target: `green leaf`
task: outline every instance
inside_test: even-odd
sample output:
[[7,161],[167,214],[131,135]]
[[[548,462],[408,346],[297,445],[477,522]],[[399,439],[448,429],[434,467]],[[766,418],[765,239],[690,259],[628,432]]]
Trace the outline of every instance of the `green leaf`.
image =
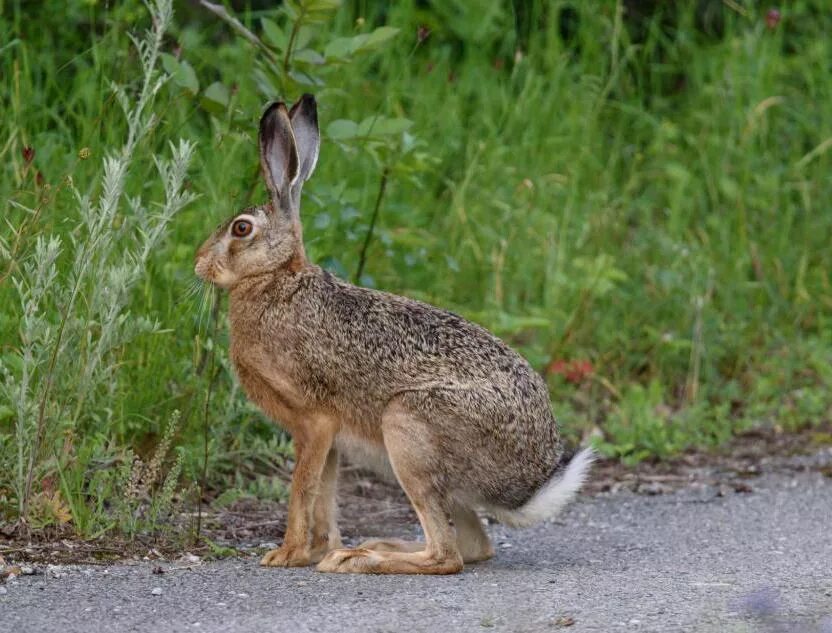
[[281,29],[277,23],[270,19],[262,17],[261,22],[264,34],[265,41],[272,46],[280,51],[284,51],[288,43],[288,39],[285,33]]
[[373,129],[373,134],[384,135],[397,135],[409,129],[413,124],[413,122],[405,118],[396,118],[380,117]]
[[321,212],[316,215],[313,222],[313,226],[317,229],[321,230],[325,229],[330,225],[331,221],[331,216],[325,212]]
[[384,26],[376,29],[371,33],[369,35],[361,48],[364,50],[369,50],[380,47],[384,43],[397,35],[400,29],[395,27]]
[[341,5],[340,0],[310,0],[302,3],[305,11],[304,18],[305,23],[323,23],[329,21],[333,12]]
[[376,29],[370,33],[361,34],[351,37],[336,38],[330,41],[325,49],[324,54],[327,59],[342,59],[350,56],[356,53],[373,50],[378,48],[387,41],[394,37],[400,30],[399,28],[383,26]]
[[310,0],[305,3],[306,11],[330,12],[335,10],[340,7],[342,3],[341,0]]
[[289,71],[288,76],[294,81],[299,84],[307,86],[319,87],[324,85],[324,82],[319,78],[311,74],[295,69]]
[[402,133],[412,126],[412,121],[404,118],[392,118],[381,116],[371,116],[363,120],[359,125],[357,131],[357,136],[363,136],[376,137],[394,135]]
[[311,40],[314,33],[313,29],[305,26],[299,29],[297,33],[293,47],[296,50],[305,48]]
[[165,53],[161,53],[162,63],[165,70],[172,78],[175,84],[180,87],[184,88],[190,93],[195,95],[199,89],[199,83],[193,68],[186,60],[178,60],[172,55]]
[[208,112],[216,116],[224,115],[227,110],[230,99],[228,89],[224,85],[219,82],[215,82],[208,87],[200,100],[200,106]]
[[347,57],[352,53],[352,42],[353,38],[340,37],[332,39],[327,45],[324,52],[324,56],[328,59],[339,59]]
[[6,422],[12,420],[14,417],[15,412],[12,408],[6,405],[0,405],[0,422]]
[[178,83],[192,94],[195,95],[199,90],[199,83],[193,68],[187,61],[183,60],[180,63],[180,74],[174,79]]
[[736,181],[727,176],[722,176],[718,182],[719,188],[728,200],[737,200],[740,196],[740,188]]
[[362,48],[369,37],[369,34],[360,34],[350,38],[350,54],[357,52]]
[[253,73],[254,80],[257,87],[261,94],[265,97],[271,99],[278,93],[278,89],[275,84],[272,78],[261,69],[260,68],[256,68]]
[[326,131],[329,137],[336,140],[344,140],[354,138],[357,134],[358,126],[354,121],[343,119],[338,119],[329,124]]
[[295,21],[300,17],[300,12],[296,2],[292,0],[284,0],[282,8],[291,21]]
[[168,53],[160,53],[161,58],[163,67],[167,74],[173,77],[178,73],[179,69],[179,63],[177,59],[172,55]]
[[295,61],[317,65],[321,65],[325,63],[325,58],[316,51],[307,48],[305,49],[299,50],[293,54],[293,60]]

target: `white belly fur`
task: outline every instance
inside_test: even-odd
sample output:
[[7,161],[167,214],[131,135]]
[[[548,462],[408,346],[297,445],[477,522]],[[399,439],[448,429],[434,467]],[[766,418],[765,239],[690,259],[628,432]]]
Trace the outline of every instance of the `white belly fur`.
[[378,445],[342,432],[336,437],[336,445],[339,452],[344,456],[351,465],[370,470],[386,481],[391,482],[397,481],[383,444]]

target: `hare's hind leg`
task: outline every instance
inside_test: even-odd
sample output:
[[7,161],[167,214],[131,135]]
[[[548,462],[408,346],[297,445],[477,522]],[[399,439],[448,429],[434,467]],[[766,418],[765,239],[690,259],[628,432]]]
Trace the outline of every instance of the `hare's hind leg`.
[[359,548],[332,550],[318,565],[319,571],[347,573],[406,574],[449,574],[459,572],[464,566],[445,505],[446,491],[442,489],[441,477],[437,477],[436,464],[440,457],[430,442],[430,434],[421,418],[399,404],[391,404],[383,416],[382,426],[385,446],[396,475],[416,511],[425,535],[425,544],[412,544],[396,547],[395,551],[390,551],[397,545],[394,541],[377,542],[378,549]]
[[[491,559],[494,555],[494,549],[475,511],[461,505],[454,505],[451,514],[456,533],[457,546],[465,564],[479,562]],[[417,552],[425,549],[425,543],[392,538],[380,539],[376,538],[367,540],[360,544],[357,548],[386,552]]]

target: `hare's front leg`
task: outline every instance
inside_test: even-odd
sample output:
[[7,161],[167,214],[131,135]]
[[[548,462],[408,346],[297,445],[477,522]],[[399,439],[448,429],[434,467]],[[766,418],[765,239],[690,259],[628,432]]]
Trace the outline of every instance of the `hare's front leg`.
[[312,561],[312,551],[310,545],[310,529],[315,503],[336,432],[336,425],[328,417],[316,416],[293,428],[296,462],[292,479],[286,531],[283,544],[278,548],[267,553],[261,560],[261,566],[292,567],[309,565]]
[[322,475],[319,491],[313,509],[311,556],[312,562],[318,563],[331,549],[342,548],[342,543],[337,522],[337,494],[338,452],[334,447],[329,451]]

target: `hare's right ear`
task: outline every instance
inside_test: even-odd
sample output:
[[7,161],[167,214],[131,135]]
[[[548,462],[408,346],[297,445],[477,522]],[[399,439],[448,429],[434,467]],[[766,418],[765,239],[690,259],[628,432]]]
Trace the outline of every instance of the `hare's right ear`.
[[283,102],[274,102],[266,111],[260,120],[259,135],[261,166],[264,178],[272,198],[273,207],[290,215],[292,207],[291,191],[299,176],[299,158],[288,110]]
[[289,114],[295,138],[300,164],[299,177],[295,186],[297,190],[296,195],[299,197],[301,187],[305,181],[309,179],[317,163],[320,146],[320,135],[318,125],[316,100],[312,94],[304,94],[292,107]]

